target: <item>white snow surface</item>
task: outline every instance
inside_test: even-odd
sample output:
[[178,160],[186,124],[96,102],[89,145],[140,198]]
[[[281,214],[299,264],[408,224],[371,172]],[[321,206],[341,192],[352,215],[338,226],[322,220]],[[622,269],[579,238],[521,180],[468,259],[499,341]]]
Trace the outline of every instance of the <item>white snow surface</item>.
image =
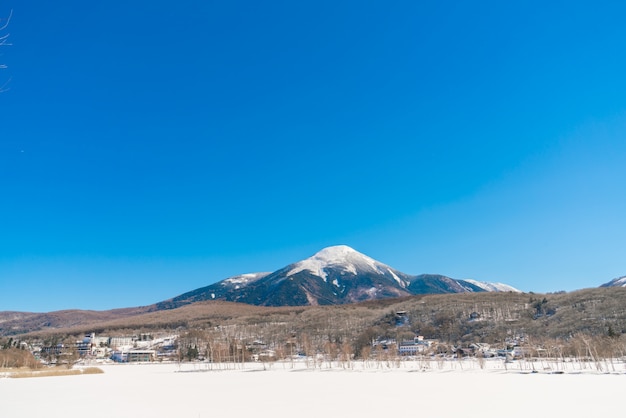
[[465,281],[481,288],[487,291],[494,292],[514,292],[521,293],[521,291],[509,285],[501,283],[483,282],[470,279],[462,279]]
[[306,270],[326,281],[327,277],[326,268],[338,268],[355,276],[359,272],[371,272],[379,274],[391,274],[398,283],[403,287],[407,285],[394,273],[390,267],[375,260],[345,245],[340,245],[325,248],[309,258],[294,264],[293,268],[288,272],[287,277],[302,271]]
[[[325,363],[307,367],[302,363],[224,365],[214,364],[132,364],[100,366],[105,374],[15,379],[0,377],[0,400],[2,416],[16,417],[82,418],[139,417],[161,418],[184,417],[198,418],[223,417],[291,418],[296,415],[306,418],[350,416],[377,417],[404,416],[417,408],[420,416],[442,417],[527,418],[532,411],[540,411],[540,416],[617,416],[623,408],[623,389],[626,377],[623,363],[615,366],[620,368],[609,373],[580,370],[573,364],[572,370],[559,374],[523,363],[507,365],[499,359],[481,369],[476,362],[456,361],[426,364],[416,361],[394,364],[353,362],[328,368]],[[328,396],[319,397],[321,387]]]

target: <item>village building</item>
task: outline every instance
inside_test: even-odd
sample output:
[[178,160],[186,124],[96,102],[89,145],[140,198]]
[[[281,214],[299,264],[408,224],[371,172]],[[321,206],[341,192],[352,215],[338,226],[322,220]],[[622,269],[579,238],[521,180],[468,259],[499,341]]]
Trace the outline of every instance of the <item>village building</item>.
[[400,355],[404,356],[408,356],[415,355],[426,352],[432,346],[433,342],[432,340],[425,340],[423,336],[416,336],[413,340],[409,340],[401,341],[398,347],[398,351]]

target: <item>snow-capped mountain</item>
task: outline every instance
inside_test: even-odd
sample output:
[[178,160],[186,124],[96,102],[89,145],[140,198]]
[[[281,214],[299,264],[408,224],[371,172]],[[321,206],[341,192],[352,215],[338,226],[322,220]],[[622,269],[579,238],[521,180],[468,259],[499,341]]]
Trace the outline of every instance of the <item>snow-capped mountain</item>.
[[283,305],[320,305],[350,303],[359,301],[411,295],[408,287],[411,277],[352,249],[347,246],[341,245],[326,248],[309,258],[289,265],[269,275],[258,282],[248,296],[247,303],[278,306]]
[[621,276],[623,277],[616,278],[612,280],[611,281],[601,285],[600,287],[626,287],[626,276]]
[[158,309],[169,309],[202,300],[224,300],[257,305],[272,306],[327,305],[406,296],[417,294],[479,292],[488,291],[518,291],[512,287],[502,284],[453,279],[445,276],[427,274],[412,276],[396,270],[345,245],[339,245],[326,248],[308,258],[289,265],[272,273],[254,273],[231,277],[215,284],[191,291],[164,302],[157,304]]
[[[365,274],[371,274],[380,275],[393,280],[402,288],[406,288],[410,282],[409,276],[399,272],[384,264],[379,262],[344,245],[340,245],[326,248],[309,258],[291,265],[291,269],[287,274],[288,278],[303,271],[307,271],[312,274],[321,278],[324,282],[328,282],[329,276],[339,272],[339,276],[352,277]],[[343,288],[339,278],[335,278],[332,282],[337,288]]]

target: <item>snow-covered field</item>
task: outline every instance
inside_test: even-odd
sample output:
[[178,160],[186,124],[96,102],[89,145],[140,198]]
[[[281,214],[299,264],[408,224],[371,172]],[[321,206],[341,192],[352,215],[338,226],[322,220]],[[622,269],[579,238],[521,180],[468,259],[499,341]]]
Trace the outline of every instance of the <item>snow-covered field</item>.
[[105,374],[20,379],[0,378],[0,417],[62,417],[66,418],[187,417],[334,417],[338,416],[385,417],[408,415],[439,417],[465,417],[592,416],[616,416],[623,408],[621,398],[626,382],[626,369],[623,363],[605,364],[601,372],[585,364],[549,364],[545,362],[520,362],[486,361],[482,366],[474,360],[435,363],[407,362],[393,364],[361,363],[327,365],[319,363],[315,369],[302,363],[278,363],[264,369],[262,363],[231,366],[189,364],[100,365]]

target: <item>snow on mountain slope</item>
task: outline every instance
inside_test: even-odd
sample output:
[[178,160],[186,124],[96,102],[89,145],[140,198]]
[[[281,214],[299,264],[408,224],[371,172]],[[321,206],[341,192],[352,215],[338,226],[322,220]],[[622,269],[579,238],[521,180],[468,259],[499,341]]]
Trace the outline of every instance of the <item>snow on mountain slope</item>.
[[489,292],[514,292],[521,293],[521,291],[509,285],[503,284],[504,283],[499,283],[483,282],[470,279],[462,279],[466,282],[468,282]]
[[607,283],[601,285],[600,287],[626,287],[626,276],[623,276],[618,278],[614,279]]
[[237,289],[244,287],[251,283],[256,281],[270,274],[269,272],[262,272],[258,273],[251,273],[243,274],[227,278],[220,282],[222,286]]
[[394,269],[345,245],[338,245],[325,248],[308,258],[288,265],[271,273],[253,273],[234,276],[208,286],[191,291],[166,301],[157,304],[158,309],[171,309],[182,305],[204,300],[222,300],[268,306],[328,305],[349,303],[419,294],[460,293],[490,291],[519,291],[510,286],[498,283],[489,283],[470,280],[465,281],[434,274],[409,275]]
[[361,273],[372,273],[384,275],[389,274],[403,288],[407,286],[407,282],[401,279],[392,268],[369,257],[345,245],[340,245],[325,248],[311,257],[294,264],[292,268],[286,275],[291,276],[305,270],[321,278],[326,282],[328,277],[326,269],[339,269],[356,276]]

